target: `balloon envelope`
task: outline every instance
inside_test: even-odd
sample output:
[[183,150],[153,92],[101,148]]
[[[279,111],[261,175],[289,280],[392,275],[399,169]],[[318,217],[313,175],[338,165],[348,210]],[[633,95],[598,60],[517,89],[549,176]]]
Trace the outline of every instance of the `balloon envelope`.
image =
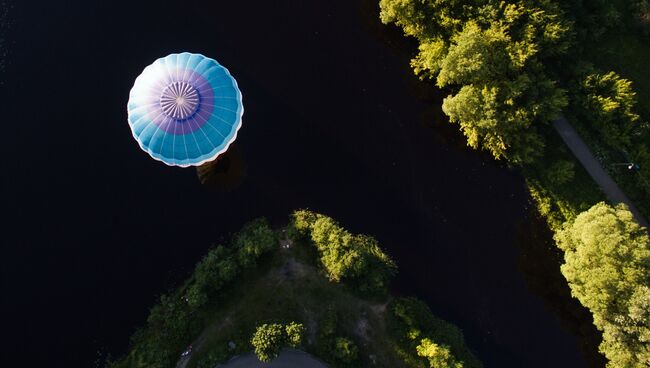
[[130,93],[128,105],[128,121],[134,137],[144,151],[148,152],[152,157],[169,165],[185,167],[190,166],[197,166],[213,160],[228,149],[229,145],[235,140],[242,121],[243,107],[241,93],[235,80],[226,68],[222,66],[215,60],[199,54],[182,53],[169,55],[156,61],[145,69],[136,80]]

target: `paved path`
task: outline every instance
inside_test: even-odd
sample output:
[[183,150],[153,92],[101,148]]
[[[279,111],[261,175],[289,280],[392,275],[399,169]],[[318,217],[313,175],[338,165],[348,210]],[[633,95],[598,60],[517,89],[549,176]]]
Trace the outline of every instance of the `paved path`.
[[270,363],[266,363],[260,362],[254,354],[250,353],[234,358],[223,366],[217,366],[220,368],[329,368],[323,362],[308,354],[299,350],[288,349],[282,351],[280,355]]
[[621,203],[625,203],[633,214],[639,224],[649,229],[648,223],[634,205],[632,201],[628,198],[604,169],[578,134],[563,116],[553,122],[554,127],[569,148],[594,180],[600,187],[605,194],[609,201],[616,204]]

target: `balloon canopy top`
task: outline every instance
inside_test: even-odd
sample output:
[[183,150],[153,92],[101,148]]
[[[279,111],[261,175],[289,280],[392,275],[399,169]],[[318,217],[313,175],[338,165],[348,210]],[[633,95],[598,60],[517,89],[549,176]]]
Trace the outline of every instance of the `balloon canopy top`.
[[215,159],[228,149],[229,145],[234,141],[241,126],[243,111],[242,96],[236,81],[227,69],[214,60],[199,54],[183,53],[169,55],[156,61],[147,67],[136,80],[130,93],[128,105],[128,121],[134,137],[142,149],[148,153],[155,159],[173,166],[197,166]]

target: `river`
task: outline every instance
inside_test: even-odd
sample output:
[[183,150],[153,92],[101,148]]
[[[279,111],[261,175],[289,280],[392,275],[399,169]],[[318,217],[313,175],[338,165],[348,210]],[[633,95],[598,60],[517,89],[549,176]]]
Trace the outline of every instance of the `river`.
[[[379,23],[376,1],[325,0],[227,1],[20,0],[10,9],[5,68],[0,87],[3,129],[2,207],[5,214],[1,266],[3,324],[5,358],[24,366],[92,367],[96,359],[125,353],[130,335],[141,324],[159,295],[185,277],[208,248],[256,216],[266,216],[276,227],[284,224],[291,210],[305,207],[332,216],[352,231],[375,235],[401,268],[393,286],[396,293],[423,298],[437,315],[458,325],[486,367],[587,367],[578,339],[561,314],[537,291],[523,271],[534,269],[539,259],[523,256],[521,231],[531,224],[531,205],[522,176],[493,161],[488,155],[467,149],[456,127],[447,123],[440,109],[443,93],[413,77],[408,62],[416,47],[394,28]],[[225,193],[199,184],[195,170],[166,167],[139,150],[126,123],[126,103],[131,85],[143,68],[157,58],[178,51],[198,52],[213,57],[231,70],[244,94],[245,118],[236,145],[245,165],[245,176],[237,187]],[[548,263],[547,271],[555,280],[559,274],[557,263]],[[561,303],[571,303],[564,290]]]

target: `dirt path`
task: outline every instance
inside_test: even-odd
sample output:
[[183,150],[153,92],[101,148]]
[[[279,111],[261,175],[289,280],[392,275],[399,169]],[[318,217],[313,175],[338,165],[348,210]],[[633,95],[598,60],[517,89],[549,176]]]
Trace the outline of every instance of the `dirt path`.
[[621,203],[625,203],[633,214],[639,224],[649,229],[648,222],[637,209],[634,204],[625,194],[603,168],[600,163],[595,157],[589,148],[565,118],[561,117],[553,122],[554,127],[568,147],[590,175],[603,191],[610,202],[616,204]]

